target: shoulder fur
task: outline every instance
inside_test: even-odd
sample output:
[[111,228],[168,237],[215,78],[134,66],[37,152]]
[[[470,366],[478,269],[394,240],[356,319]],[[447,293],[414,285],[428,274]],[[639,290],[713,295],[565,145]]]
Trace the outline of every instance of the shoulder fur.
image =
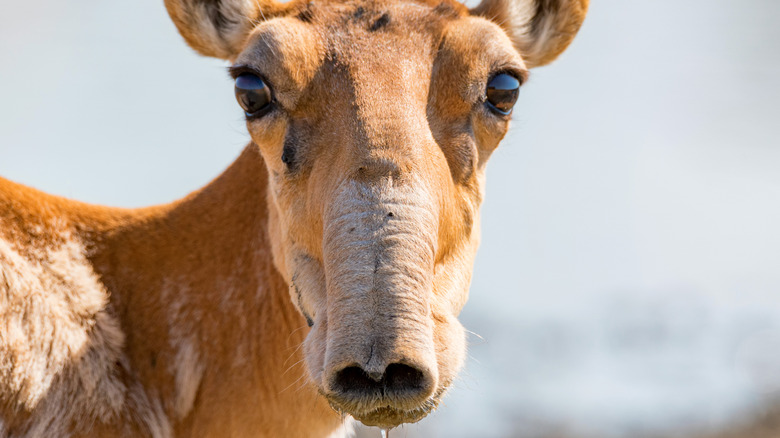
[[0,436],[48,436],[69,437],[73,430],[87,431],[117,421],[131,405],[139,413],[147,431],[159,430],[154,436],[164,437],[170,433],[161,415],[156,415],[145,394],[128,388],[122,376],[127,373],[122,351],[125,338],[118,322],[111,313],[108,294],[89,264],[80,243],[66,236],[61,244],[43,253],[24,251],[0,236]]

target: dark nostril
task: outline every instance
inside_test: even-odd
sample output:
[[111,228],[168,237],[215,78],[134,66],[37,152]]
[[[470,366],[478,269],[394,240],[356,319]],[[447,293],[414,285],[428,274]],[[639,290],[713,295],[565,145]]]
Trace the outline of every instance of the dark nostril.
[[376,391],[379,382],[381,382],[381,377],[377,380],[368,374],[362,369],[356,366],[350,366],[339,371],[334,378],[333,388],[342,393],[370,393]]
[[387,387],[395,390],[396,392],[405,391],[415,392],[423,389],[424,374],[419,370],[413,367],[403,364],[395,363],[388,366],[385,372],[385,378]]
[[336,373],[333,382],[333,389],[346,396],[356,397],[373,396],[404,396],[413,397],[425,391],[425,376],[423,372],[409,365],[398,363],[393,363],[388,366],[383,374],[374,373],[370,374],[358,366],[347,367]]

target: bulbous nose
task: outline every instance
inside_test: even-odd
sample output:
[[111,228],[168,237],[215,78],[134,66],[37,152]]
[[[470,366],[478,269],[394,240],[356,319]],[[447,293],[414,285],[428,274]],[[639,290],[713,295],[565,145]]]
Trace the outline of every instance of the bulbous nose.
[[346,401],[357,402],[363,400],[387,400],[393,404],[402,405],[417,403],[423,401],[432,395],[435,383],[434,377],[424,368],[397,362],[388,364],[384,367],[352,365],[333,372],[330,388],[338,397]]

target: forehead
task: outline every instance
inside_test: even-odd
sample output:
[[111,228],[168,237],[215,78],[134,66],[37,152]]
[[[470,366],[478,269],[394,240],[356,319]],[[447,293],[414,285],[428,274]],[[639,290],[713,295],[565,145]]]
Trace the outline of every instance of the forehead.
[[298,13],[292,15],[297,19],[320,27],[324,34],[335,44],[345,39],[356,40],[387,36],[434,35],[440,32],[441,28],[449,21],[468,15],[468,11],[461,3],[451,0],[360,0],[346,1],[321,0],[302,2],[292,9]]
[[[452,0],[356,0],[350,1],[316,0],[308,1],[293,1],[281,17],[261,22],[254,30],[237,62],[255,57],[285,57],[296,59],[296,63],[327,59],[350,64],[391,59],[399,53],[406,58],[413,58],[424,53],[436,54],[448,29],[452,27],[486,28],[474,34],[483,43],[492,36],[505,37],[491,42],[501,44],[509,41],[497,26],[484,20],[470,17],[468,10],[462,3]],[[316,59],[297,59],[301,51],[317,54]]]

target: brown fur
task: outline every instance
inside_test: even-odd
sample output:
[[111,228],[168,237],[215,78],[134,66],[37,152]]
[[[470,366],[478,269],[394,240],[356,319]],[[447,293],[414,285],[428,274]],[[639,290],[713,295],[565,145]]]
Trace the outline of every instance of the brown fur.
[[[491,113],[484,105],[485,82],[497,70],[526,77],[525,48],[533,66],[548,62],[569,44],[588,2],[540,2],[533,18],[524,16],[511,29],[531,29],[512,39],[494,22],[472,15],[462,4],[446,1],[381,0],[323,1],[280,4],[237,0],[166,0],[167,9],[184,37],[200,53],[231,59],[235,76],[247,70],[260,74],[270,85],[278,107],[264,117],[248,120],[252,142],[230,168],[210,185],[174,204],[133,210],[97,207],[44,194],[0,178],[0,436],[342,436],[347,426],[331,407],[365,423],[389,427],[420,420],[436,406],[457,373],[465,355],[463,330],[456,318],[466,299],[478,237],[485,163],[507,131],[509,118]],[[391,363],[411,367],[420,372],[413,396],[345,397],[338,378],[340,370],[358,365],[370,375],[381,375]],[[473,11],[476,16],[507,9],[492,0]]]
[[[3,324],[0,339],[0,397],[6,436],[45,436],[34,431],[49,430],[50,436],[326,436],[341,423],[314,390],[298,381],[303,372],[296,357],[306,324],[289,302],[286,286],[272,265],[268,251],[265,169],[255,147],[249,147],[226,173],[204,189],[173,205],[137,210],[100,208],[53,197],[0,179],[0,240],[13,248],[0,244],[0,297],[10,297],[12,304],[0,303]],[[41,361],[47,368],[18,385],[15,374],[31,374]],[[290,405],[306,414],[306,423],[289,416]],[[27,335],[16,342],[6,334]],[[31,274],[39,276],[24,283]]]

